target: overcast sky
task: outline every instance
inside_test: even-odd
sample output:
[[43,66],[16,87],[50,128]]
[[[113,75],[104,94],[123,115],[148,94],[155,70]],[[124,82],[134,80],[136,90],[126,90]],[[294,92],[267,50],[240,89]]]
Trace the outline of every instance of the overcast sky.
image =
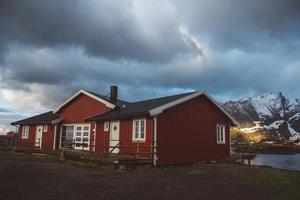
[[67,98],[81,88],[104,94],[108,93],[109,85],[115,84],[119,85],[120,97],[131,101],[173,94],[200,89],[205,89],[219,101],[224,101],[271,91],[281,91],[291,98],[300,97],[300,1],[296,0],[187,0],[42,0],[0,0],[0,132],[8,126],[9,122],[33,114],[55,108]]

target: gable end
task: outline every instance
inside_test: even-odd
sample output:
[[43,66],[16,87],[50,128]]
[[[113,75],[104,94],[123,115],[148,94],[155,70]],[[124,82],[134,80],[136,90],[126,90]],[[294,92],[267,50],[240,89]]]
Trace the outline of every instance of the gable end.
[[115,108],[115,105],[103,99],[98,97],[95,95],[88,92],[84,90],[81,90],[79,91],[71,97],[68,99],[63,103],[56,109],[55,108],[54,113],[57,113],[59,111],[74,99],[80,95],[81,94],[83,94],[90,97],[99,102],[104,104],[107,107],[113,109]]

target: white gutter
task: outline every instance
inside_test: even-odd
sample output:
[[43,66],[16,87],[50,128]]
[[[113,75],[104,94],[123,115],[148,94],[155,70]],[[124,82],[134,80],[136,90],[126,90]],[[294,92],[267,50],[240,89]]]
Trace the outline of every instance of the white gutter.
[[60,117],[60,118],[53,120],[50,122],[51,124],[52,125],[60,123],[63,119],[63,117]]

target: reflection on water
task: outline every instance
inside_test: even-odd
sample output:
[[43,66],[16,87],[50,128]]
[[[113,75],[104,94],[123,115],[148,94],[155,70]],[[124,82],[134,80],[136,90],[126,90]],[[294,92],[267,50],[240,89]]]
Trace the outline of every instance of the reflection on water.
[[295,170],[300,171],[300,154],[288,155],[270,154],[257,154],[256,158],[252,161],[251,162],[252,164],[257,165],[264,165],[282,169]]

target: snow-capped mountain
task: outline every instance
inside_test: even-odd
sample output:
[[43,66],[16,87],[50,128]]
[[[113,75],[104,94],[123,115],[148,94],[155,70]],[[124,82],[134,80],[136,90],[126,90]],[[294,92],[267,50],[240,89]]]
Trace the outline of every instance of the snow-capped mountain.
[[249,133],[254,132],[260,130],[265,130],[274,136],[279,137],[289,138],[290,136],[299,135],[300,137],[300,97],[294,100],[290,100],[284,96],[281,92],[272,92],[259,95],[255,97],[249,97],[241,99],[237,101],[230,101],[223,104],[223,106],[235,119],[241,123],[241,130]]

